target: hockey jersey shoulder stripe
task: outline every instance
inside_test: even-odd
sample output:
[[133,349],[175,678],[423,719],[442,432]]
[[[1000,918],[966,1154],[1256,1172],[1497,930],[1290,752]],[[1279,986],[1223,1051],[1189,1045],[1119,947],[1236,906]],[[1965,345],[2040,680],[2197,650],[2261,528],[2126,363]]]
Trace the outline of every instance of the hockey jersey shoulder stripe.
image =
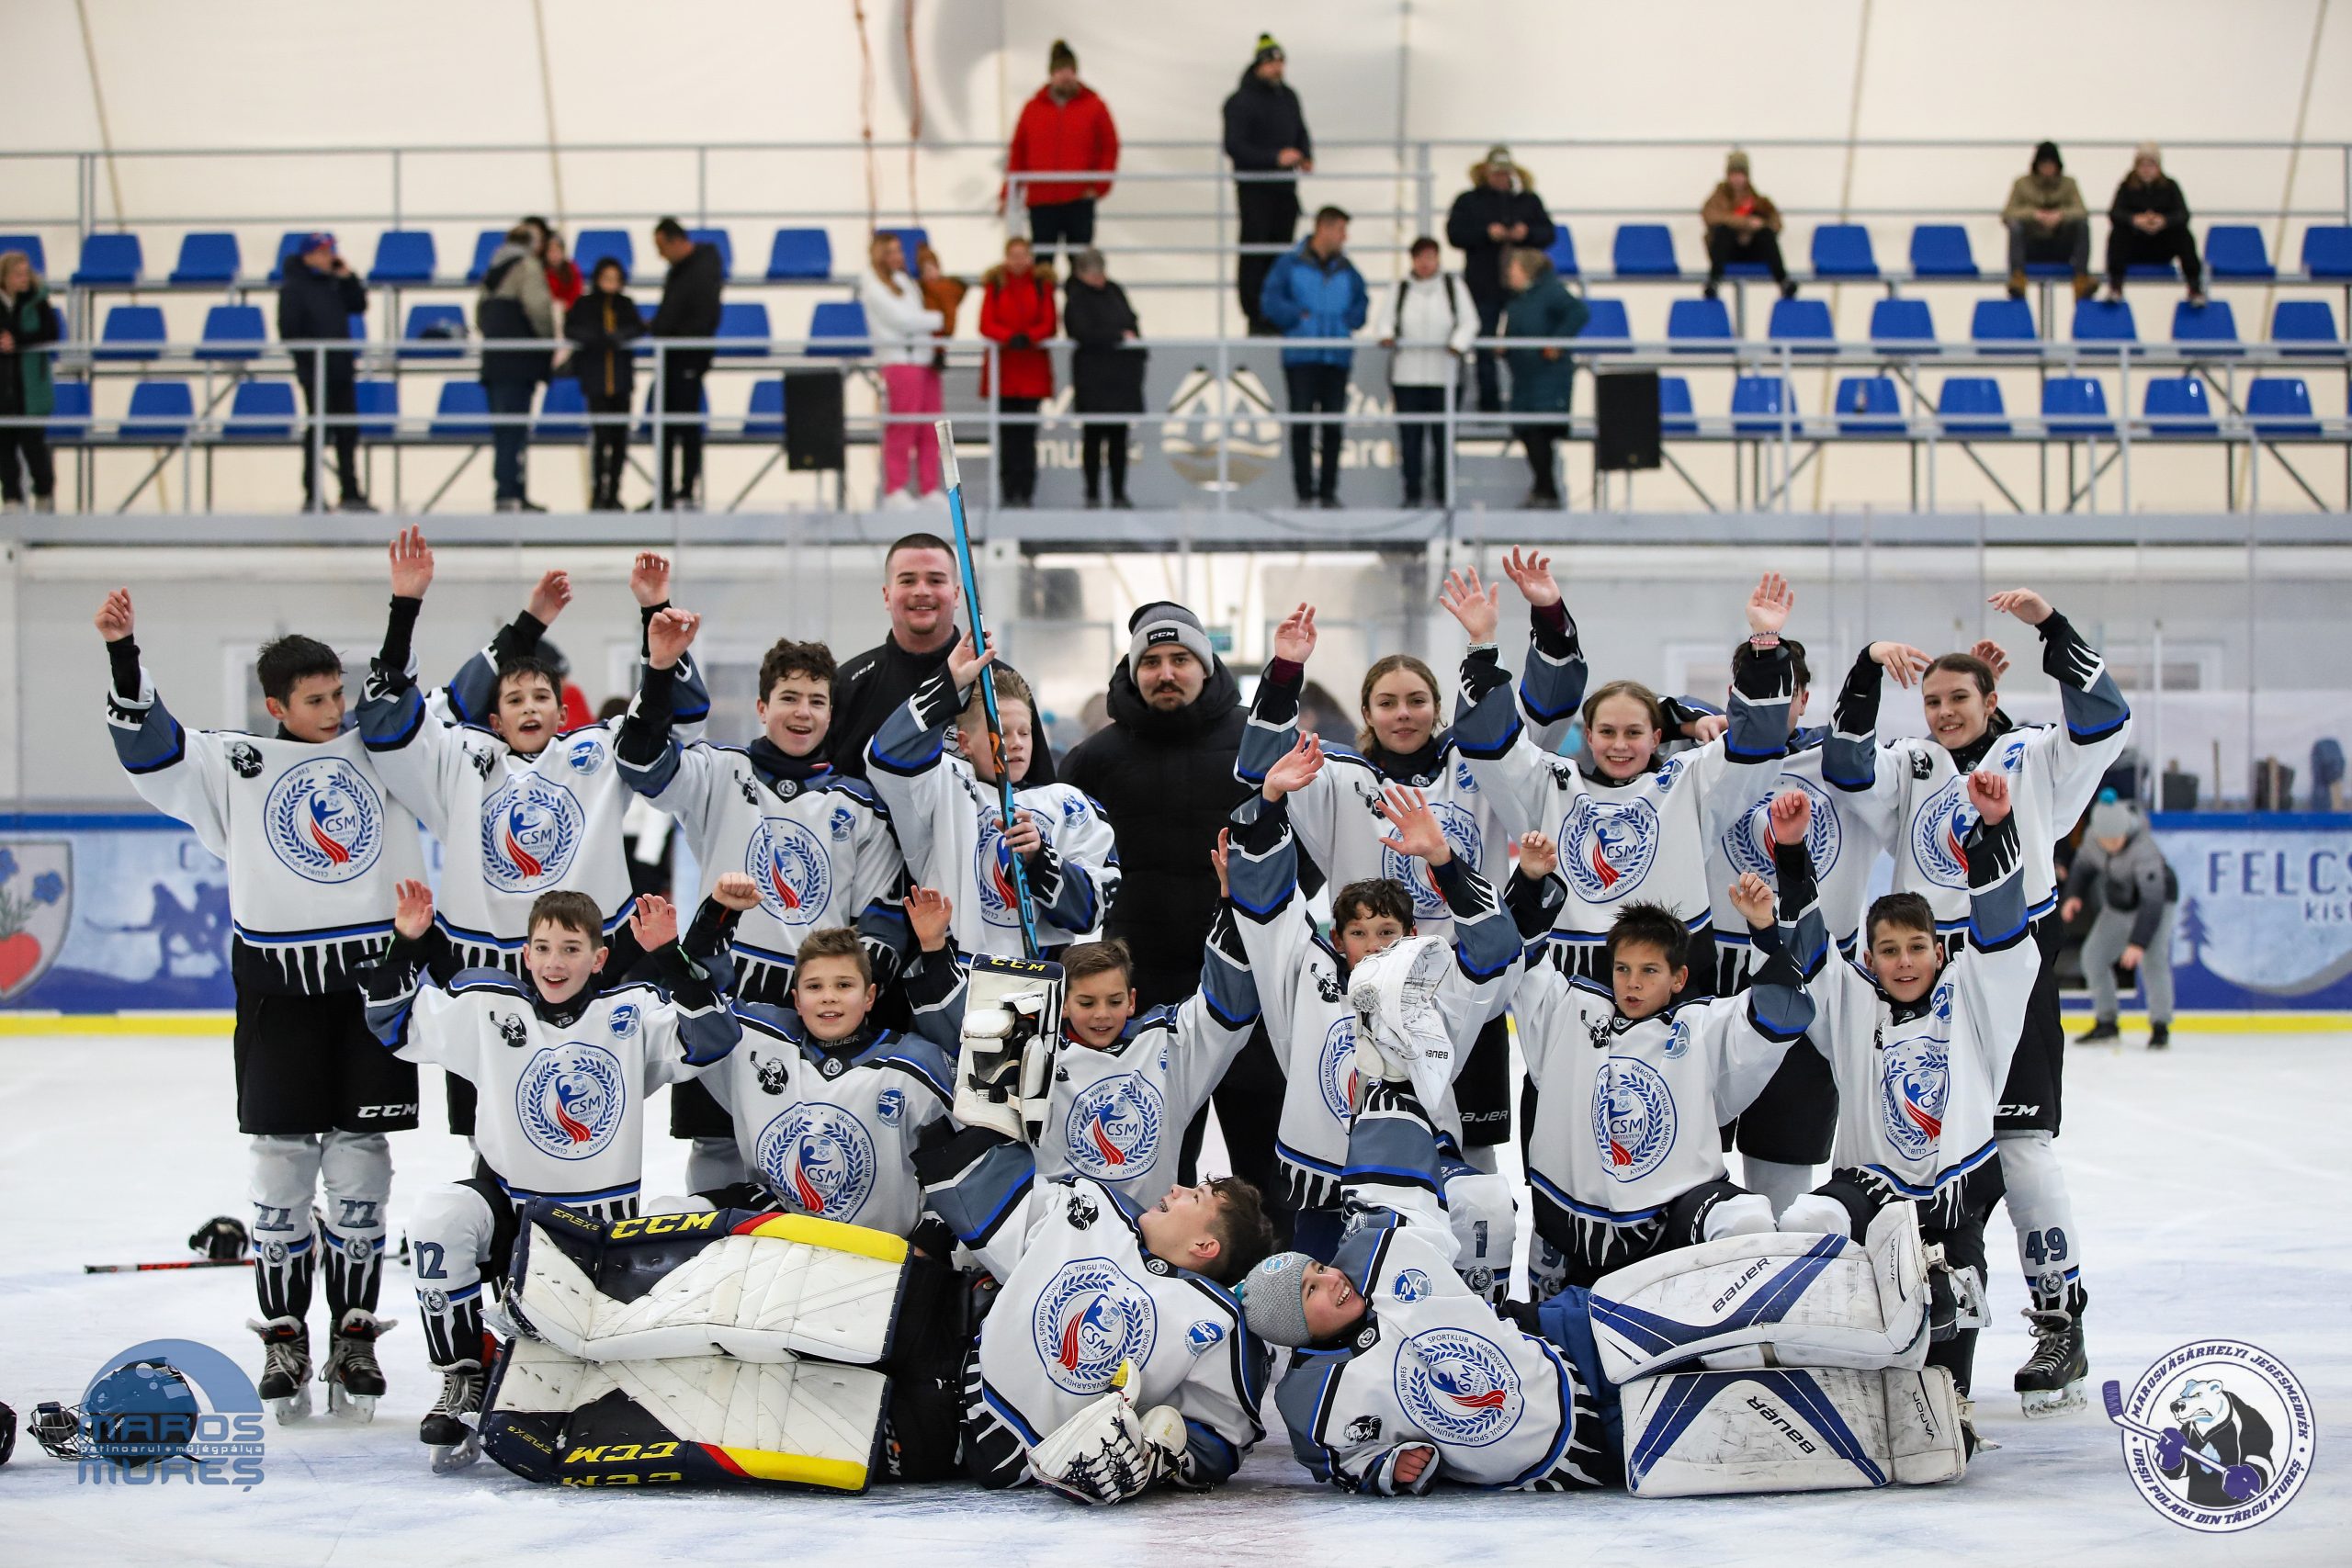
[[506,994],[530,1000],[537,999],[523,983],[503,970],[485,966],[463,969],[452,977],[446,990],[452,996],[481,992]]

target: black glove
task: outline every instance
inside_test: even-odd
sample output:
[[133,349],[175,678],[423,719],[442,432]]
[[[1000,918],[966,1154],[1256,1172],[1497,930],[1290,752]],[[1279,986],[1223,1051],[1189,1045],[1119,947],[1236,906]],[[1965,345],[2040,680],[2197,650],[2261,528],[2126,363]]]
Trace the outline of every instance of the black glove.
[[1009,341],[1008,347],[1017,350],[1025,350],[1035,346],[1031,338],[1026,333],[1015,333]]

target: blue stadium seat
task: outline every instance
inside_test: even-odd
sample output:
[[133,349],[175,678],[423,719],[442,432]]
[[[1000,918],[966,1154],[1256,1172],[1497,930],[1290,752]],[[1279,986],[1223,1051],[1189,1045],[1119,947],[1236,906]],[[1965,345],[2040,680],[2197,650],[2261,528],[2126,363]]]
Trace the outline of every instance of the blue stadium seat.
[[226,286],[234,282],[241,271],[241,253],[236,234],[224,231],[199,231],[184,234],[176,262],[166,281],[176,287]]
[[2320,355],[2341,355],[2345,345],[2337,336],[2331,305],[2325,300],[2288,300],[2276,304],[2271,329],[2271,339],[2284,353]]
[[144,268],[141,243],[137,234],[118,232],[105,233],[96,232],[84,236],[79,263],[68,281],[75,287],[121,286],[138,282]]
[[1812,299],[1780,299],[1772,304],[1767,336],[1775,343],[1786,342],[1800,353],[1829,353],[1835,350],[1835,330],[1827,302]]
[[780,442],[784,436],[785,422],[784,383],[780,378],[753,382],[742,432],[745,439]]
[[532,427],[532,440],[540,443],[581,444],[585,442],[590,434],[584,394],[576,377],[560,373],[548,379]]
[[721,264],[723,278],[731,280],[733,265],[731,235],[726,228],[688,228],[687,233],[690,240],[698,246],[707,244],[714,247],[718,253]]
[[483,230],[479,232],[474,249],[472,260],[465,276],[465,281],[469,284],[479,285],[484,280],[492,256],[506,237],[503,230]]
[[1619,226],[1612,243],[1612,268],[1618,276],[1677,276],[1680,271],[1670,231],[1665,224],[1629,223]]
[[347,335],[354,341],[364,342],[368,340],[367,319],[363,313],[353,313],[346,316]]
[[391,230],[379,235],[374,261],[366,279],[372,286],[430,283],[435,275],[437,259],[434,236],[428,231]]
[[1935,352],[1935,329],[1929,303],[1923,299],[1886,298],[1873,303],[1869,333],[1874,344],[1884,352],[1912,354]]
[[741,345],[718,349],[717,355],[729,357],[760,357],[767,352],[765,344],[772,335],[767,308],[762,302],[723,302],[721,318],[714,336],[718,338],[748,340]]
[[195,411],[192,391],[187,381],[175,379],[141,381],[132,388],[129,407],[118,435],[120,441],[176,446],[186,439],[193,423]]
[[80,445],[88,441],[92,412],[91,385],[87,381],[59,379],[53,383],[53,409],[45,431],[49,440],[57,445]]
[[2138,342],[2135,321],[2129,301],[2086,298],[2075,302],[2072,324],[2072,337],[2077,344],[2109,345]]
[[355,400],[358,431],[363,441],[389,441],[396,435],[399,409],[398,382],[390,379],[362,378],[355,383]]
[[2245,350],[2237,333],[2233,308],[2227,301],[2210,299],[2204,306],[2196,306],[2184,299],[2176,303],[2170,333],[2175,344],[2197,345],[2203,353],[2217,355],[2240,354]]
[[1544,254],[1552,262],[1557,275],[1564,279],[1580,276],[1578,263],[1571,231],[1566,224],[1556,224],[1555,236]]
[[1940,388],[1937,413],[1946,432],[1955,436],[1982,435],[2007,436],[2013,429],[2007,417],[1999,381],[1992,377],[1954,376],[1946,378]]
[[2276,269],[2267,254],[2267,245],[2258,228],[2253,225],[2214,224],[2208,232],[2204,254],[2207,269],[2214,279],[2270,279],[2276,277]]
[[397,355],[403,359],[449,358],[462,356],[467,351],[469,333],[465,307],[447,303],[428,303],[410,306]]
[[225,304],[209,308],[199,344],[193,355],[198,359],[245,360],[257,357],[267,340],[267,328],[262,309],[258,306]]
[[2033,353],[2040,352],[2030,309],[2025,300],[2002,298],[1977,301],[1973,312],[1971,336],[1978,350],[1990,353]]
[[630,234],[625,230],[592,230],[581,231],[572,248],[573,259],[584,278],[592,277],[596,265],[607,255],[616,258],[628,272],[634,274],[634,250]]
[[2216,435],[2219,427],[2211,415],[2206,386],[2201,378],[2190,376],[2155,378],[2147,382],[2143,412],[2154,436],[2177,439]]
[[1859,223],[1821,224],[1814,231],[1811,245],[1812,268],[1820,277],[1850,278],[1875,278],[1881,276],[1867,228]]
[[898,237],[900,242],[907,271],[910,276],[916,273],[919,253],[929,243],[927,228],[920,227],[884,227],[876,231]]
[[272,379],[248,379],[237,385],[222,433],[226,439],[281,442],[292,439],[297,413],[297,389],[291,381]]
[[1623,300],[1589,297],[1585,301],[1589,312],[1588,321],[1577,335],[1579,342],[1592,339],[1593,345],[1589,353],[1630,346],[1632,336],[1627,312]]
[[1975,261],[1966,229],[1962,225],[1925,223],[1915,226],[1910,245],[1910,265],[1915,275],[1921,277],[1973,278],[1983,276]]
[[1687,378],[1679,376],[1661,375],[1658,379],[1658,389],[1662,435],[1698,435],[1699,430],[1691,391]]
[[1722,299],[1703,298],[1674,300],[1669,307],[1667,338],[1673,352],[1699,353],[1716,352],[1731,348],[1734,339],[1728,310]]
[[492,435],[485,387],[476,380],[452,380],[442,383],[435,412],[428,425],[428,435],[433,440],[449,442],[487,442]]
[[1789,382],[1780,376],[1741,375],[1736,379],[1731,399],[1732,427],[1736,434],[1778,437],[1782,432],[1784,412],[1791,434],[1800,436],[1804,434]]
[[808,334],[810,344],[808,352],[810,356],[861,357],[870,352],[865,343],[867,330],[862,304],[854,299],[842,301],[821,301],[813,308]]
[[2314,416],[2308,387],[2302,378],[2258,377],[2246,384],[2245,404],[2245,416],[2256,434],[2266,438],[2316,436],[2322,433]]
[[822,228],[778,228],[774,236],[766,275],[767,281],[824,280],[831,276],[832,259],[829,235]]
[[44,276],[48,275],[45,254],[45,247],[40,235],[29,233],[0,234],[0,254],[15,251],[26,254],[35,272]]
[[[2160,263],[2133,263],[2127,267],[2126,279],[2150,281],[2176,281],[2179,276],[2176,264],[2170,261]],[[2029,276],[2040,276],[2038,269],[2058,264],[2029,264]],[[2071,276],[2071,269],[2062,267],[2053,276]]]
[[1841,434],[1855,435],[1885,435],[1905,434],[1905,425],[1899,391],[1892,376],[1853,376],[1842,378],[1838,387],[1836,400],[1837,425]]
[[127,304],[111,307],[105,319],[99,346],[92,352],[95,358],[105,360],[150,360],[158,357],[167,338],[163,310],[159,307]]
[[2042,384],[2041,411],[2047,428],[2052,435],[2113,437],[2115,426],[2109,419],[2102,383],[2094,378],[2076,376],[2053,376]]
[[2301,251],[2304,271],[2314,278],[2352,279],[2352,225],[2332,226],[2313,225],[2306,230]]
[[286,267],[300,254],[310,231],[282,232],[273,264],[267,274],[267,281],[275,285],[283,281]]

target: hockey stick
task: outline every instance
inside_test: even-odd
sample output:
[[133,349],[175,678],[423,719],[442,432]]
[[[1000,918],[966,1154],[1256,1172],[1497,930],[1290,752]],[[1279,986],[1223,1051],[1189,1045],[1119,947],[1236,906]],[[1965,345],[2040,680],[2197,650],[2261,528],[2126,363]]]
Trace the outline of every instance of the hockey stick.
[[[2133,1421],[2123,1414],[2123,1403],[2120,1382],[2109,1381],[2103,1384],[2102,1397],[2110,1423],[2127,1431],[2162,1443],[2165,1433]],[[2193,1461],[2217,1475],[2226,1475],[2228,1468],[2218,1461],[2198,1452],[2183,1448],[2182,1452],[2184,1458]]]
[[[964,599],[967,607],[975,653],[984,653],[988,647],[950,420],[935,422]],[[991,667],[983,666],[978,673],[991,760],[996,773],[1002,829],[1009,834],[1016,819],[1014,786],[1006,766],[1001,726]],[[1006,855],[1027,958],[1036,959],[1041,953],[1034,906],[1022,857],[1006,847]]]
[[177,1261],[148,1262],[123,1264],[86,1264],[83,1266],[85,1274],[158,1271],[218,1268],[248,1268],[254,1265],[251,1258],[230,1259],[213,1259],[204,1258]]

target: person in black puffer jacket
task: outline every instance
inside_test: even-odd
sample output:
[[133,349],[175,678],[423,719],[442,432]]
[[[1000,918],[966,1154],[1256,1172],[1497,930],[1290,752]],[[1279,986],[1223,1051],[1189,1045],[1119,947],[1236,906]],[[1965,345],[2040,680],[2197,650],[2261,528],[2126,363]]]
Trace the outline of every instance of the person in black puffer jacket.
[[[1306,174],[1313,169],[1313,144],[1296,93],[1285,84],[1286,56],[1271,35],[1261,35],[1251,66],[1223,106],[1224,148],[1237,174]],[[1290,245],[1301,210],[1295,179],[1250,179],[1236,182],[1239,243]],[[1275,330],[1263,317],[1260,304],[1265,279],[1277,256],[1272,252],[1240,256],[1237,278],[1241,305],[1252,335],[1272,335]]]
[[[350,318],[367,310],[366,289],[338,253],[334,234],[322,231],[308,236],[299,255],[288,260],[277,299],[277,329],[282,343],[341,343],[350,339]],[[322,393],[326,415],[348,418],[356,414],[356,352],[325,351],[320,367],[321,350],[290,350],[296,382],[311,415],[316,418]],[[359,430],[354,423],[330,426],[323,442],[334,450],[342,511],[370,513],[356,469]],[[315,463],[321,444],[311,439],[306,426],[303,446],[305,512],[322,510]]]

